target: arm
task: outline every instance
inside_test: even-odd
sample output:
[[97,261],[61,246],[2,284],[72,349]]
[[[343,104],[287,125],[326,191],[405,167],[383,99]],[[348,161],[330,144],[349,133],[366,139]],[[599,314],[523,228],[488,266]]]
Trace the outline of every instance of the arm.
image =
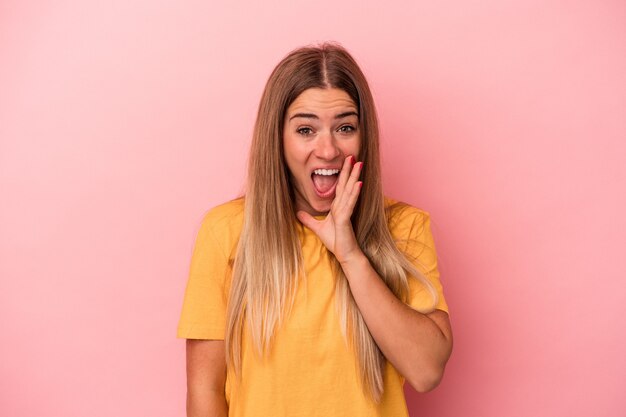
[[226,417],[228,413],[228,408],[225,397],[225,390],[226,370],[224,340],[194,340],[188,339],[186,343],[187,393],[187,417]]
[[396,298],[373,268],[357,243],[350,219],[361,189],[361,184],[358,180],[363,163],[354,163],[353,157],[347,157],[338,180],[335,197],[328,215],[322,220],[317,220],[302,210],[297,213],[298,219],[317,234],[325,245],[337,258],[348,280],[353,297],[373,338],[384,355],[417,391],[424,392],[432,389],[439,383],[452,348],[452,333],[447,313],[437,310],[429,314],[422,314],[412,309]]
[[372,336],[384,355],[417,392],[426,392],[436,387],[441,379],[447,361],[452,351],[452,334],[448,314],[440,310],[427,314],[417,312],[396,298],[372,267],[365,255],[362,253],[340,264],[349,282],[352,294]]

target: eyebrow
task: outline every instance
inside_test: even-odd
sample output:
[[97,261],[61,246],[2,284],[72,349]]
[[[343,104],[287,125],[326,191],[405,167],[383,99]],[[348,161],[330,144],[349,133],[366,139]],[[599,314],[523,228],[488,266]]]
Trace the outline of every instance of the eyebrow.
[[[298,117],[303,118],[318,119],[320,118],[316,115],[311,113],[296,113],[289,118],[290,121],[295,118]],[[354,111],[348,111],[336,115],[334,119],[341,119],[350,116],[357,116],[358,119],[358,113]]]

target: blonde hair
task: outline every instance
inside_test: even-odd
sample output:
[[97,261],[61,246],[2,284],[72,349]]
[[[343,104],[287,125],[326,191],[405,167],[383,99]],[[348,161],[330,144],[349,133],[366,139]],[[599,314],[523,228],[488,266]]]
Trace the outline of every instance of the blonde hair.
[[[295,49],[279,63],[270,76],[260,102],[250,153],[243,225],[234,261],[225,339],[227,363],[239,376],[241,370],[242,338],[244,330],[248,325],[252,341],[261,355],[270,348],[275,333],[292,304],[299,280],[303,275],[302,256],[294,208],[294,196],[283,152],[283,134],[284,116],[289,105],[304,91],[310,88],[338,88],[344,90],[358,107],[361,148],[358,159],[365,162],[361,177],[363,184],[352,218],[357,241],[375,269],[394,295],[403,301],[407,301],[409,276],[415,277],[427,287],[433,296],[433,306],[423,312],[432,311],[437,301],[437,293],[432,285],[399,250],[389,230],[382,189],[379,156],[379,130],[374,102],[365,77],[354,60],[346,50],[337,44],[327,43],[321,45]],[[333,269],[336,275],[336,302],[344,335],[355,353],[364,392],[377,402],[381,399],[384,386],[385,359],[370,333],[353,298],[346,278],[338,262],[334,259]]]

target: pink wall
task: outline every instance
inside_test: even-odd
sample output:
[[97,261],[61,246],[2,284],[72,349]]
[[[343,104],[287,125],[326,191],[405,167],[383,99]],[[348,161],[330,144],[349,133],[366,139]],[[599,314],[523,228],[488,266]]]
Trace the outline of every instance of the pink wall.
[[336,39],[354,53],[368,76],[377,99],[384,137],[385,182],[388,193],[431,211],[456,338],[455,350],[442,386],[426,396],[408,392],[411,416],[473,417],[560,416],[622,416],[626,406],[623,391],[626,382],[624,260],[626,244],[626,4],[622,1],[484,1],[409,2],[378,8],[376,2],[269,2],[270,6],[152,1],[56,2],[3,1],[0,8],[0,416],[182,416],[184,412],[184,343],[174,338],[195,230],[204,210],[241,192],[249,139],[261,90],[273,66],[291,48],[319,40]]

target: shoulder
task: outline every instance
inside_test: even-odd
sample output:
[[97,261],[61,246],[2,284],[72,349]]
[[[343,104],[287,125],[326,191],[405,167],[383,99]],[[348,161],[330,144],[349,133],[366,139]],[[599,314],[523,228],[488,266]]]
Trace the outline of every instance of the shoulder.
[[385,205],[388,218],[388,223],[390,232],[398,247],[405,255],[409,260],[413,262],[420,272],[426,275],[437,274],[437,257],[434,240],[431,229],[430,220],[430,216],[428,212],[405,203],[386,198]]
[[221,248],[226,256],[229,257],[237,242],[242,229],[244,209],[244,198],[239,198],[216,206],[207,211],[204,215],[199,229],[197,238],[198,242],[204,242],[209,245],[216,244]]
[[405,237],[409,234],[418,234],[426,228],[428,228],[430,223],[430,214],[426,211],[408,204],[391,198],[385,197],[385,209],[389,228],[393,236],[397,238],[401,237]]
[[244,198],[238,198],[219,205],[212,208],[206,212],[203,218],[203,225],[209,226],[214,229],[219,229],[236,227],[241,225],[243,221],[244,205]]

